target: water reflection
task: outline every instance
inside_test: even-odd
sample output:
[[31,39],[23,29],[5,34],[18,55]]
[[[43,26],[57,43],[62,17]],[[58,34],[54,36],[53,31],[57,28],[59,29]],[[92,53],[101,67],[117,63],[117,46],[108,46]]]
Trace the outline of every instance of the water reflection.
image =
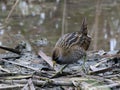
[[1,3],[1,7],[2,11],[6,11],[7,8],[5,3]]
[[110,49],[111,51],[115,50],[117,43],[116,39],[115,38],[111,38],[110,41]]
[[19,8],[23,16],[24,15],[28,15],[29,14],[28,3],[25,1],[20,1],[19,4]]
[[60,25],[60,23],[61,19],[57,19],[55,22],[55,28],[58,29],[59,29]]
[[39,46],[47,46],[48,45],[48,41],[47,38],[42,38],[40,39],[32,42],[36,45]]
[[12,27],[10,25],[9,27],[8,25],[7,30],[10,31]]
[[107,39],[108,35],[106,34],[104,34],[104,38]]
[[52,18],[53,14],[53,12],[51,10],[49,13],[50,18]]
[[43,12],[39,14],[41,15],[40,16],[39,25],[44,23],[45,17],[45,13]]
[[60,1],[61,0],[56,0],[57,5]]
[[56,29],[60,28],[59,27],[59,24],[57,22],[55,25]]
[[120,33],[120,26],[118,26],[118,33]]
[[0,25],[0,45],[2,45],[2,39],[5,31],[3,26],[1,22]]
[[[37,48],[43,44],[46,46],[47,46],[46,40],[42,41],[41,39],[42,37],[46,37],[48,41],[50,41],[52,45],[51,46],[53,47],[60,36],[61,30],[62,19],[63,11],[63,4],[64,4],[62,0],[49,0],[51,1],[45,0],[20,0],[19,4],[16,7],[9,19],[9,22],[6,30],[11,32],[9,33],[13,35],[19,32],[17,31],[19,30],[21,34],[26,38],[24,39],[29,39],[29,41],[34,40],[32,41],[38,40],[34,46],[35,47]],[[108,3],[109,0],[105,0],[104,2],[103,0],[102,15],[99,16],[100,22],[98,26],[99,29],[98,34],[98,49],[105,47],[105,50],[114,50],[118,44],[117,42],[120,41],[120,40],[115,38],[116,33],[119,37],[120,33],[120,22],[119,15],[118,11],[120,10],[118,7],[119,7],[120,3],[115,0],[113,0]],[[67,30],[65,30],[65,33],[76,31],[80,30],[80,27],[82,19],[84,16],[87,17],[87,21],[89,32],[87,33],[91,33],[93,31],[90,31],[92,27],[94,22],[93,21],[95,18],[95,9],[96,3],[88,0],[65,0],[67,1],[66,5],[66,17],[65,17],[67,24],[65,22]],[[3,3],[1,3],[1,12],[6,11],[5,15],[7,16],[9,11],[11,10],[11,8],[14,4],[8,3],[9,9],[5,6],[7,5]],[[0,35],[3,34],[4,34],[4,30],[0,30]],[[7,17],[0,17],[0,20],[3,20]],[[90,50],[94,50],[92,49],[94,45],[92,44],[90,48]],[[50,47],[49,44],[47,49],[49,50]],[[8,2],[12,1],[13,0],[8,0]],[[22,17],[22,15],[25,16],[27,17]],[[103,45],[102,46],[103,43],[107,43]],[[38,34],[38,37],[34,37],[37,36]],[[94,38],[94,36],[91,37]],[[117,48],[118,49],[120,46]]]
[[118,27],[119,21],[118,19],[114,20],[113,21],[113,25],[116,27]]
[[22,26],[25,24],[23,22],[19,22],[19,25]]
[[0,35],[3,35],[4,34],[4,30],[1,30],[0,28]]
[[43,11],[40,15],[40,19],[44,20],[45,18],[45,13]]
[[3,25],[2,24],[1,22],[0,24],[0,35],[3,35],[5,30],[4,29]]

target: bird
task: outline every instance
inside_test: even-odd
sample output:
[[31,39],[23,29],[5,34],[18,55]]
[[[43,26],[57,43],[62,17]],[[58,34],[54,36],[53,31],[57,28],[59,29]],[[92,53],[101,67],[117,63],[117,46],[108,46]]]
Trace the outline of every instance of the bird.
[[56,77],[63,72],[64,69],[70,64],[72,64],[83,58],[84,60],[84,64],[83,62],[82,68],[85,73],[88,73],[88,71],[85,67],[86,55],[86,51],[87,51],[89,47],[91,42],[91,38],[88,34],[87,23],[86,24],[86,19],[85,17],[82,21],[81,27],[79,31],[78,32],[74,32],[65,34],[58,39],[58,41],[57,41],[52,53],[53,66],[57,65],[56,64],[56,63],[61,65],[63,64],[65,65],[50,78],[54,78]]
[[86,24],[86,19],[85,17],[82,21],[81,27],[79,31],[65,34],[58,39],[58,41],[57,41],[52,53],[52,60],[58,64],[70,64],[74,63],[83,58],[86,57],[86,51],[87,51],[89,47],[91,42],[91,38],[88,34],[87,23]]

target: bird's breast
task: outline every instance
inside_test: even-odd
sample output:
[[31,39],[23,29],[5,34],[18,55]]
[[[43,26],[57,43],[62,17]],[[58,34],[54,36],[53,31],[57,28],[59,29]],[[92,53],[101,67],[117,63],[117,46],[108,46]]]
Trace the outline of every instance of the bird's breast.
[[62,53],[56,60],[57,63],[60,64],[71,64],[78,61],[79,60],[84,56],[86,55],[85,50],[79,47],[79,46],[75,46],[71,48],[68,49],[70,50],[63,49],[62,47]]

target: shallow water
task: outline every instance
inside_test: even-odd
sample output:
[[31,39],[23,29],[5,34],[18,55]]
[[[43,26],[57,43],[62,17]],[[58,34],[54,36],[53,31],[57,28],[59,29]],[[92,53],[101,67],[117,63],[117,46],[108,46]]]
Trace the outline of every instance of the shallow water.
[[[14,4],[14,0],[10,1],[6,1],[6,3],[4,0],[0,2],[0,44],[7,46],[12,47],[16,46],[21,40],[25,40],[29,42],[32,46],[34,51],[38,52],[39,49],[41,49],[48,54],[51,55],[52,48],[54,47],[55,43],[61,35],[62,31],[62,26],[64,3],[62,0],[48,0],[50,1],[45,0],[41,0],[37,1],[33,0],[27,2],[23,0],[19,2],[10,16],[7,21],[7,24],[4,23],[7,16],[11,9]],[[120,7],[120,1],[118,0],[106,0],[101,2],[101,12],[99,17],[97,18],[99,19],[98,26],[98,31],[92,26],[96,25],[95,23],[96,7],[97,3],[96,0],[69,0],[66,2],[65,23],[65,27],[64,33],[72,32],[75,31],[79,31],[82,20],[83,17],[87,17],[87,20],[89,32],[92,38],[92,42],[90,47],[89,50],[93,50],[95,45],[94,41],[96,40],[95,33],[96,32],[98,32],[97,39],[97,44],[96,50],[102,49],[106,50],[110,50],[119,49],[120,45],[120,38],[119,40],[120,31],[119,27],[120,23],[119,13]],[[112,39],[116,40],[116,43],[112,42],[113,41]],[[4,29],[3,25],[4,26],[6,27]]]

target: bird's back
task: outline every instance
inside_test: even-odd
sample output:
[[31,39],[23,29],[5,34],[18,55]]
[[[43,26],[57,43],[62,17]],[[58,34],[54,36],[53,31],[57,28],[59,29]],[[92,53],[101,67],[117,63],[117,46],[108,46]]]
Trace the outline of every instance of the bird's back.
[[57,42],[55,46],[61,47],[65,49],[71,48],[72,46],[77,45],[80,47],[86,49],[84,50],[88,50],[91,40],[91,37],[82,35],[82,34],[77,33],[79,32],[72,32],[74,33],[70,33],[66,34],[60,38]]

